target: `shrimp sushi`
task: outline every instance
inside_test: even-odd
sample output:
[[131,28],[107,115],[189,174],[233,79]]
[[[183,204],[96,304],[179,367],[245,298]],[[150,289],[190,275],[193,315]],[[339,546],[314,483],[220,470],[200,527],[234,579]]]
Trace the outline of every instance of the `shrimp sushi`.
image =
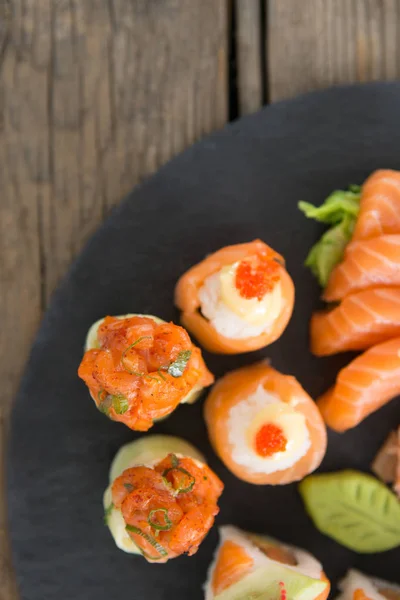
[[219,380],[210,393],[205,404],[205,418],[211,442],[216,452],[229,470],[242,480],[255,484],[285,484],[299,480],[316,469],[325,455],[327,442],[326,428],[317,406],[294,377],[282,374],[272,368],[264,361],[229,373]]
[[336,600],[400,600],[400,586],[374,577],[368,576],[354,569],[350,569],[345,577],[339,584],[340,594]]
[[335,385],[322,396],[317,402],[318,406],[327,425],[338,432],[343,432],[356,426],[369,415],[377,410],[400,393],[400,336],[372,347],[362,354],[358,356],[348,365],[339,372]]
[[209,568],[205,591],[205,600],[241,600],[245,598],[261,598],[277,600],[327,600],[330,588],[330,584],[319,561],[306,551],[292,546],[287,545],[265,536],[248,533],[232,526],[222,526],[220,530],[220,542],[213,561]]
[[200,349],[193,345],[187,332],[183,328],[172,323],[167,323],[153,316],[137,315],[127,315],[116,317],[108,316],[95,323],[90,329],[87,336],[84,355],[77,373],[85,382],[98,409],[111,419],[123,423],[133,430],[146,431],[153,425],[154,421],[167,416],[181,403],[194,402],[204,387],[210,385],[214,379],[204,363]]
[[223,484],[210,468],[205,464],[205,459],[192,445],[181,439],[163,435],[150,435],[127,444],[121,448],[114,459],[110,469],[109,484],[105,492],[103,502],[105,513],[105,521],[118,548],[128,553],[142,555],[150,562],[164,562],[186,553],[190,556],[196,553],[201,543],[212,526],[219,511],[217,502],[223,490]]
[[366,239],[386,234],[400,234],[400,172],[392,170],[377,170],[369,176],[362,187],[362,192],[360,202],[360,208],[353,235],[353,240]]
[[400,335],[400,287],[384,287],[364,290],[349,295],[337,306],[332,309],[318,312],[312,316],[310,324],[311,350],[316,356],[323,356],[351,350],[362,350],[396,336]]
[[294,285],[284,266],[284,258],[259,239],[251,242],[225,247],[210,255],[187,271],[178,281],[175,292],[175,303],[182,312],[182,323],[198,340],[206,349],[212,352],[226,354],[236,354],[260,349],[270,344],[280,337],[287,325],[292,313],[294,302]]

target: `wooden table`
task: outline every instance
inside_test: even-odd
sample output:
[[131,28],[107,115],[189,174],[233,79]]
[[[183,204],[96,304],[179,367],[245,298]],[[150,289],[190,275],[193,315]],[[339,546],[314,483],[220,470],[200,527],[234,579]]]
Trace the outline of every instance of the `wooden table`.
[[[347,82],[398,78],[400,69],[400,0],[177,0],[0,0],[0,310],[3,318],[0,345],[0,444],[4,448],[10,406],[33,338],[53,290],[84,243],[109,211],[131,188],[174,155],[208,133],[222,126],[229,120],[258,109],[263,104],[310,90]],[[4,495],[0,493],[0,600],[17,599],[8,541]],[[0,468],[0,490],[4,484],[4,470]]]

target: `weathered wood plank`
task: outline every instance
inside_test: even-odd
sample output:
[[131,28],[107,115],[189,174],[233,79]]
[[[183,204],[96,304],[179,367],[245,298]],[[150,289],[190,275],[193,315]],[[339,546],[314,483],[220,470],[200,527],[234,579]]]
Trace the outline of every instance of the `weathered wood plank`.
[[254,112],[260,108],[263,102],[262,63],[262,58],[261,54],[262,50],[261,31],[263,25],[261,22],[262,17],[260,0],[236,0],[235,4],[237,29],[236,34],[237,76],[237,81],[239,100],[239,114],[244,115]]
[[293,96],[299,93],[343,83],[348,83],[360,81],[396,79],[400,77],[400,3],[396,0],[301,0],[268,0],[267,5],[268,11],[267,54],[268,62],[269,94],[271,101]]
[[[42,311],[59,279],[84,242],[110,209],[138,182],[175,154],[203,135],[223,125],[227,119],[227,0],[194,2],[183,0],[0,0],[0,256],[0,311],[4,315],[0,349],[0,377],[2,381],[0,404],[0,423],[5,422],[27,352]],[[6,536],[4,500],[0,491],[0,599],[11,600],[15,597]]]

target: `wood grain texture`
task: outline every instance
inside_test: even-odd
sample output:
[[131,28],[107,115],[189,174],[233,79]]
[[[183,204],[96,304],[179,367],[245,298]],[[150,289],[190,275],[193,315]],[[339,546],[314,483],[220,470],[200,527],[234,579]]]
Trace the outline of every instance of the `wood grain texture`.
[[261,54],[262,48],[261,33],[262,25],[261,20],[262,18],[260,0],[235,0],[236,20],[236,45],[237,67],[237,80],[239,103],[239,115],[249,114],[258,110],[261,106],[263,101],[262,66],[262,58]]
[[[152,0],[0,0],[0,256],[0,310],[4,316],[0,346],[0,377],[3,383],[0,403],[0,445],[3,450],[9,408],[35,331],[53,290],[73,258],[110,209],[136,184],[170,158],[203,135],[225,124],[227,117],[227,1]],[[16,599],[6,534],[4,497],[0,493],[0,600]],[[3,488],[3,471],[0,467],[0,484]]]
[[268,0],[268,25],[267,48],[269,88],[269,96],[272,101],[293,96],[299,93],[328,87],[332,85],[364,81],[398,79],[400,74],[400,3],[396,0],[301,0]]

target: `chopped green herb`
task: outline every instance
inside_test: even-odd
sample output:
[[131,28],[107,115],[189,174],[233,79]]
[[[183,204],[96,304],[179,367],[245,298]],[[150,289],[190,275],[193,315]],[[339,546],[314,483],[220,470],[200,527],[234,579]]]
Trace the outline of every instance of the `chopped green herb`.
[[134,486],[130,483],[125,483],[123,484],[125,488],[128,492],[132,492],[134,490]]
[[161,367],[158,368],[158,373],[161,379],[165,381],[166,381],[166,377],[162,374],[161,369]]
[[[165,508],[156,508],[158,509],[151,510],[148,517],[148,522],[150,526],[159,531],[166,531],[170,530],[172,526],[172,522],[168,516],[168,510]],[[165,522],[164,526],[157,521],[153,519],[153,516],[158,514],[160,512]]]
[[121,395],[114,395],[116,396],[112,396],[112,405],[116,413],[120,415],[124,414],[129,408],[129,404],[128,399]]
[[[115,395],[107,394],[105,390],[101,390],[98,395],[99,403],[98,410],[110,418],[110,410],[112,407],[117,414],[123,414],[129,409],[129,405],[128,401],[124,396],[120,395]],[[105,393],[106,395],[103,397],[101,396]]]
[[180,463],[178,457],[174,454],[172,454],[170,455],[171,459],[171,463],[172,467],[178,467]]
[[[110,408],[112,407],[113,401],[113,396],[112,396],[108,394],[103,390],[101,390],[98,394],[98,398],[99,402],[98,406],[98,410],[104,414],[109,417],[110,415]],[[105,392],[106,395],[104,397],[102,396]]]
[[332,226],[324,233],[320,239],[311,249],[306,259],[305,263],[316,277],[322,287],[326,286],[333,268],[342,260],[345,249],[351,238],[359,210],[361,191],[361,186],[351,185],[347,191],[339,190],[335,191],[325,200],[323,204],[317,207],[307,202],[299,202],[298,207],[307,217]]
[[108,524],[108,520],[114,507],[114,504],[112,503],[105,509],[104,516],[104,522],[107,526]]
[[203,476],[203,480],[206,481],[208,480],[208,477],[207,476]]
[[153,376],[147,374],[146,376],[148,379],[158,381],[156,382],[160,383],[160,381],[157,377]]
[[139,372],[131,371],[125,364],[126,354],[128,353],[130,349],[134,347],[144,339],[151,339],[151,336],[141,336],[132,344],[126,348],[122,354],[121,359],[121,364],[126,371],[131,374],[138,376],[142,376],[144,374]]
[[170,375],[176,378],[182,376],[189,360],[191,356],[192,352],[191,350],[184,350],[180,351],[175,361],[170,364],[167,370]]
[[142,537],[146,541],[158,552],[159,556],[154,557],[149,555],[144,551],[140,548],[141,553],[147,558],[151,560],[159,560],[165,557],[169,554],[164,547],[154,538],[145,532],[144,532],[139,528],[135,526],[131,525],[126,525],[126,530]]
[[[192,491],[196,481],[195,477],[185,469],[181,467],[177,466],[173,466],[165,470],[162,475],[164,482],[168,488],[172,489],[175,494],[179,494],[186,493]],[[179,472],[185,475],[185,478],[188,478],[189,483],[183,479],[183,481],[179,482],[177,487],[173,487],[173,485],[167,480],[167,475],[173,471],[175,472]]]

